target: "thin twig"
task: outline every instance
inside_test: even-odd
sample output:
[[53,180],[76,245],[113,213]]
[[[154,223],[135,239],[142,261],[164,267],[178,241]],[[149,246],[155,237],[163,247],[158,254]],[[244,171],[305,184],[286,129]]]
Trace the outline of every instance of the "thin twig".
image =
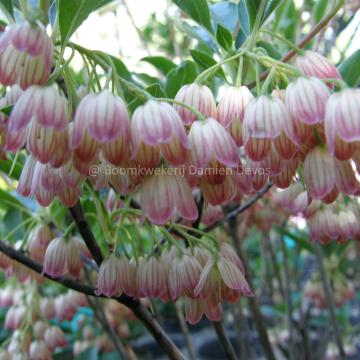
[[91,299],[93,298],[88,297],[87,299],[89,304],[93,310],[95,315],[95,316],[111,340],[115,348],[121,359],[128,360],[132,359],[131,358],[127,352],[125,348],[119,339],[117,334],[115,333],[113,329],[109,324],[103,311],[102,306],[97,298]]
[[340,332],[336,318],[335,311],[335,306],[332,292],[324,266],[322,250],[319,244],[315,243],[313,247],[315,251],[315,255],[317,260],[320,276],[324,288],[325,298],[330,317],[331,326],[333,330],[334,335],[340,357],[342,360],[346,358],[346,357],[341,337]]
[[287,305],[287,320],[289,332],[290,342],[288,343],[289,355],[289,360],[295,360],[295,352],[294,331],[292,315],[293,313],[293,309],[291,297],[290,281],[290,277],[287,251],[285,245],[285,240],[281,235],[280,242],[281,250],[283,254],[284,264],[285,286],[285,297]]
[[231,343],[226,334],[225,330],[221,321],[213,321],[212,323],[219,340],[225,352],[226,356],[227,359],[232,360],[236,360],[237,358],[236,354]]
[[[265,357],[269,360],[275,360],[275,356],[270,342],[265,324],[256,295],[252,296],[254,297],[249,297],[248,300],[255,324],[255,325],[259,338]],[[233,239],[233,242],[236,249],[245,269],[245,277],[250,287],[253,288],[252,278],[249,265],[247,261],[247,258],[243,249],[242,242],[241,240],[242,236],[239,236],[237,232],[237,224],[234,216],[228,220],[229,222],[229,228],[230,234]]]
[[190,360],[196,360],[195,352],[194,352],[189,333],[189,330],[187,325],[181,308],[178,302],[177,301],[174,305],[177,317],[179,322],[180,328],[184,338],[185,344],[187,348]]
[[[297,44],[297,47],[301,49],[305,47],[322,29],[326,27],[336,13],[341,7],[342,6],[338,6],[326,16],[309,32],[307,36],[303,37],[305,38]],[[287,62],[296,55],[296,51],[292,49],[280,59],[280,62],[284,62],[285,63]],[[264,80],[268,75],[270,71],[264,71],[264,72],[260,74],[260,80]],[[256,85],[256,81],[253,81],[246,85],[248,88],[252,88]]]
[[263,189],[256,193],[257,194],[244,204],[240,206],[226,214],[223,218],[209,226],[204,229],[204,232],[208,232],[212,230],[217,227],[226,223],[231,219],[234,218],[245,211],[249,208],[261,198],[265,193],[269,191],[272,186],[272,182],[270,180]]

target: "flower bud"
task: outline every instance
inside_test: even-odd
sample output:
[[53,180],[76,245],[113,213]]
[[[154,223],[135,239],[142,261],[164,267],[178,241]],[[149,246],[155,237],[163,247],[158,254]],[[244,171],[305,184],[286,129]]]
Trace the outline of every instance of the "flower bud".
[[[175,100],[186,104],[193,107],[198,110],[204,115],[208,117],[216,118],[216,103],[213,95],[208,87],[204,85],[199,85],[195,83],[184,85],[179,89],[175,97]],[[197,118],[195,114],[188,109],[180,105],[173,104],[175,109],[176,109],[185,125],[191,125]]]

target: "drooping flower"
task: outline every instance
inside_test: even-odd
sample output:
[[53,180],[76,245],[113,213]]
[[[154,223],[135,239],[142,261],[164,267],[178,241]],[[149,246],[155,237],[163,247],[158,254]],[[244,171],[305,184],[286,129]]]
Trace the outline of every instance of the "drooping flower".
[[154,256],[149,256],[151,257],[141,259],[139,265],[137,277],[139,292],[141,297],[162,298],[167,291],[167,275],[165,271],[164,265]]
[[211,259],[207,262],[202,270],[199,281],[194,291],[194,295],[204,299],[210,299],[214,303],[219,303],[222,299],[223,288],[227,287],[232,290],[234,290],[245,296],[252,296],[252,292],[241,270],[230,260],[225,257],[221,257],[218,261]]
[[151,147],[160,147],[161,153],[170,164],[177,165],[184,164],[186,158],[186,154],[189,147],[186,132],[180,116],[174,108],[165,102],[160,102],[153,100],[149,100],[144,105],[137,108],[132,117],[132,130],[133,158],[137,157],[141,143]]
[[120,282],[121,273],[123,269],[122,268],[121,259],[114,253],[113,253],[102,262],[100,267],[98,277],[96,294],[98,295],[103,294],[109,297],[118,296],[123,292]]
[[321,199],[331,192],[334,186],[335,178],[334,160],[327,150],[322,148],[318,146],[311,150],[306,157],[304,164],[304,176],[307,189],[310,197],[316,199]]
[[[285,123],[289,121],[288,114],[283,102],[277,97],[272,97],[265,95],[263,95],[258,98],[252,100],[245,110],[245,114],[243,126],[243,143],[247,154],[251,160],[256,161],[264,160],[270,152],[272,147],[272,143],[282,135],[286,136],[284,131],[287,129]],[[279,149],[282,149],[279,144]],[[275,147],[277,146],[275,142]]]
[[240,88],[232,87],[227,87],[222,97],[219,102],[217,109],[217,119],[225,128],[229,128],[229,132],[237,145],[241,146],[243,141],[242,136],[242,129],[245,110],[248,105],[253,98],[253,96],[249,89],[245,86],[241,86]]
[[355,173],[349,161],[340,161],[335,158],[334,163],[335,184],[338,190],[346,194],[351,195],[356,194],[360,188],[360,184],[356,178]]
[[346,160],[352,157],[355,150],[354,146],[349,147],[350,143],[360,140],[360,89],[345,89],[340,92],[332,94],[329,98],[326,105],[325,118],[324,124],[327,144],[328,144],[329,152],[340,160]]
[[204,180],[201,181],[200,186],[204,198],[207,202],[213,206],[222,205],[228,203],[236,195],[236,191],[235,183],[232,177],[226,176],[223,182],[219,184],[211,184]]
[[314,77],[299,77],[296,81],[289,84],[286,90],[286,105],[291,117],[293,121],[303,123],[308,125],[312,125],[323,122],[325,114],[325,109],[326,103],[330,95],[330,92],[327,86],[320,80]]
[[35,85],[28,88],[20,97],[16,103],[11,113],[8,124],[8,129],[13,132],[21,130],[29,125],[31,121],[35,122],[39,125],[46,128],[54,128],[55,130],[62,131],[66,129],[67,125],[67,100],[62,96],[59,93],[55,86],[41,86]]
[[235,167],[239,162],[236,145],[234,141],[224,127],[217,121],[213,118],[208,118],[203,121],[195,121],[192,125],[188,136],[191,149],[189,152],[189,163],[199,169],[203,169],[207,167],[212,160],[214,158],[222,164],[231,168]]
[[75,116],[73,129],[71,129],[70,142],[70,146],[75,152],[76,156],[85,162],[90,162],[101,148],[101,145],[104,149],[103,153],[106,159],[117,165],[124,163],[129,158],[128,149],[125,145],[130,138],[130,128],[128,111],[124,102],[121,98],[111,93],[106,89],[97,94],[91,93],[82,99],[77,109]]
[[327,58],[316,52],[310,50],[306,50],[303,55],[297,55],[294,63],[297,68],[306,76],[313,76],[322,79],[330,79],[328,78],[337,79],[341,79],[341,75],[335,65],[330,62]]
[[53,61],[53,47],[52,42],[45,30],[38,25],[30,24],[28,21],[20,24],[16,24],[9,27],[2,36],[0,40],[0,82],[4,85],[11,85],[18,83],[24,89],[33,84],[44,84],[47,80],[50,74]]
[[42,262],[45,254],[46,249],[48,245],[54,237],[53,233],[47,225],[43,224],[39,224],[39,225],[35,227],[29,235],[28,240],[28,246],[31,257],[38,261]]
[[32,360],[51,360],[52,358],[50,351],[45,342],[46,341],[41,340],[37,340],[32,342],[31,342],[29,350],[29,358]]
[[194,291],[197,284],[199,280],[201,271],[201,266],[199,262],[195,257],[190,254],[183,254],[180,258],[176,256],[170,265],[170,269],[168,274],[168,281],[169,293],[170,297],[174,302],[180,295],[184,294],[189,297],[194,298]]
[[[184,85],[179,89],[175,97],[175,100],[186,104],[191,106],[198,110],[204,115],[208,117],[216,118],[216,103],[213,95],[211,91],[207,86],[194,83],[190,84]],[[196,115],[188,109],[180,105],[175,104],[174,107],[176,109],[185,125],[189,125],[193,123],[196,119]]]
[[48,246],[44,257],[44,261],[43,272],[55,278],[64,276],[67,272],[75,276],[79,276],[82,266],[79,249],[77,244],[72,238],[66,239],[59,237],[52,240]]
[[26,143],[27,150],[41,163],[52,163],[57,166],[61,166],[65,161],[64,154],[68,154],[67,117],[67,105],[66,101],[58,92],[54,86],[50,87],[32,86],[24,92],[16,103],[8,121],[6,143],[6,149],[13,152],[17,151]]
[[322,243],[326,244],[330,242],[339,238],[340,232],[338,218],[333,211],[329,206],[325,208],[318,211],[310,217],[308,221],[310,236],[310,241],[318,241]]
[[143,183],[140,191],[140,201],[144,215],[148,217],[150,221],[161,226],[171,219],[176,214],[187,220],[195,221],[197,217],[198,213],[196,205],[192,195],[191,189],[184,177],[174,174],[169,174],[167,169],[163,169],[159,175],[153,175],[146,178]]
[[64,333],[58,326],[52,326],[47,328],[44,334],[44,340],[49,349],[49,350],[53,352],[57,347],[64,347],[68,344],[67,343]]

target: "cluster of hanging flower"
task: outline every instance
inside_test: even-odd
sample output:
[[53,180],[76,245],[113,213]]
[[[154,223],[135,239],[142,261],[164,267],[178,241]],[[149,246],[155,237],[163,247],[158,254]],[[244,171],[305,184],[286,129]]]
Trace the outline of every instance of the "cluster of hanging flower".
[[[278,188],[288,188],[298,173],[303,175],[309,199],[328,203],[336,199],[338,192],[356,196],[359,189],[351,164],[359,158],[358,142],[360,138],[359,103],[360,93],[359,89],[345,89],[332,94],[332,84],[325,84],[328,78],[341,79],[337,69],[319,54],[309,51],[296,58],[295,65],[305,74],[293,82],[284,90],[274,90],[271,95],[262,95],[255,98],[247,87],[228,87],[217,105],[209,87],[195,83],[182,86],[174,99],[196,108],[205,117],[201,120],[187,108],[151,99],[138,107],[130,118],[125,102],[107,90],[83,96],[76,110],[73,121],[68,120],[67,101],[56,87],[40,85],[49,76],[48,65],[43,68],[44,74],[29,78],[27,82],[22,82],[25,65],[21,63],[18,71],[10,72],[9,65],[21,62],[51,63],[52,55],[46,34],[26,36],[11,27],[2,38],[0,52],[3,56],[0,80],[4,85],[19,84],[24,91],[15,86],[2,100],[4,105],[15,104],[10,117],[2,115],[1,130],[5,151],[17,151],[25,146],[29,153],[19,184],[18,192],[25,196],[34,195],[41,205],[48,206],[57,195],[65,206],[74,205],[81,194],[81,185],[88,177],[98,189],[110,185],[123,194],[138,191],[143,212],[152,223],[163,225],[177,215],[185,220],[194,221],[198,214],[191,190],[200,189],[208,205],[217,206],[259,190],[271,179]],[[29,27],[29,33],[42,31],[38,28]],[[7,53],[11,54],[11,61],[4,60]],[[20,75],[6,78],[9,72]],[[130,173],[129,169],[146,169]],[[110,171],[116,167],[125,171]]]
[[[48,297],[38,294],[34,295],[34,287],[32,282],[19,283],[15,281],[0,290],[0,307],[6,310],[4,328],[12,332],[7,344],[0,351],[0,359],[12,359],[14,354],[31,359],[52,359],[55,350],[66,347],[68,342],[62,328],[54,324],[65,320],[72,321],[80,308],[88,305],[85,295],[71,290],[55,297]],[[96,346],[102,352],[109,352],[114,351],[113,345],[107,336],[101,331],[101,327],[94,318],[83,315],[77,316],[79,329],[81,329],[82,338],[75,341],[73,345],[73,351],[76,356],[90,346]],[[127,308],[115,301],[106,301],[104,305],[104,314],[109,325],[123,338],[129,337],[128,320],[135,320]]]
[[97,294],[102,294],[109,297],[124,295],[139,298],[158,298],[165,302],[170,300],[176,301],[183,296],[185,300],[185,317],[190,324],[198,323],[204,314],[209,320],[218,321],[221,317],[222,309],[220,304],[224,301],[235,302],[241,296],[252,296],[252,292],[248,285],[244,275],[244,268],[239,258],[231,246],[225,243],[221,243],[219,250],[218,260],[214,258],[210,251],[201,247],[196,247],[192,250],[188,249],[179,250],[176,246],[163,250],[160,256],[152,256],[129,260],[126,256],[119,256],[113,253],[103,261],[100,268],[97,281]]
[[[335,92],[327,79],[341,79],[335,66],[319,54],[309,51],[296,58],[295,65],[304,74],[281,90],[275,89],[271,94],[254,97],[248,87],[227,87],[218,104],[208,87],[195,83],[182,86],[175,97],[177,104],[173,106],[152,98],[136,109],[131,116],[123,99],[107,90],[96,93],[83,94],[74,114],[68,114],[68,104],[64,94],[54,85],[45,85],[52,65],[52,45],[46,33],[38,27],[25,23],[8,29],[0,41],[0,83],[14,86],[1,101],[3,105],[14,105],[9,117],[0,115],[0,142],[3,151],[14,152],[25,148],[29,154],[19,179],[18,192],[24,196],[35,196],[41,206],[49,206],[56,197],[66,206],[72,207],[79,199],[83,182],[90,179],[96,189],[111,187],[123,195],[134,193],[146,218],[153,224],[163,225],[173,220],[193,223],[199,216],[194,194],[200,191],[206,203],[202,222],[213,223],[221,214],[221,206],[260,190],[271,180],[278,188],[288,189],[274,196],[285,197],[295,187],[301,187],[289,206],[293,212],[307,212],[312,239],[324,242],[333,239],[342,241],[359,233],[352,211],[335,202],[340,193],[350,198],[360,192],[353,163],[360,164],[360,89],[346,89]],[[201,246],[180,252],[174,248],[159,255],[132,259],[112,254],[101,264],[98,282],[98,292],[110,296],[123,294],[139,297],[153,297],[175,300],[180,296],[186,296],[186,318],[192,323],[198,322],[204,312],[209,319],[220,319],[222,300],[234,301],[240,295],[251,295],[240,260],[228,245],[218,244],[220,250],[215,257]],[[46,244],[34,239],[35,254],[44,265],[44,272],[54,277],[66,275],[79,276],[83,265],[80,259],[81,243],[75,238],[57,237]],[[109,206],[122,207],[113,198],[109,195]],[[201,113],[202,119],[189,109],[189,105]],[[304,185],[293,181],[304,178]]]
[[[41,299],[37,293],[35,296],[33,283],[26,283],[22,285],[15,282],[0,290],[0,306],[7,309],[4,324],[4,328],[12,332],[8,342],[0,352],[1,359],[12,359],[12,354],[16,354],[31,359],[51,359],[55,349],[67,347],[67,341],[64,332],[59,326],[54,325],[49,321],[55,318],[62,321],[61,314],[64,310],[63,303],[58,302],[58,298],[52,298],[42,297]],[[68,293],[60,296],[67,298],[68,308],[72,307],[77,309],[82,306],[86,306],[86,299],[84,295],[70,290]]]

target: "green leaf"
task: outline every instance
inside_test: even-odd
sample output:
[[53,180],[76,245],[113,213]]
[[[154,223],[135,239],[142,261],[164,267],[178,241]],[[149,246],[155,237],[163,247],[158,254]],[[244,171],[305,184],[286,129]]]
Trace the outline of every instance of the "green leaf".
[[265,9],[264,14],[262,20],[262,24],[279,6],[285,1],[283,0],[270,0],[267,5]]
[[211,18],[209,9],[208,4],[206,0],[173,0],[174,3],[182,10],[194,20],[204,27],[212,33],[213,31],[211,23]]
[[[197,64],[199,64],[202,69],[206,69],[216,64],[217,63],[212,57],[207,54],[203,52],[198,50],[193,49],[191,50],[190,51],[191,55]],[[225,75],[222,69],[220,68],[214,73],[223,79],[226,80]]]
[[145,90],[151,94],[153,96],[158,98],[165,97],[166,97],[166,94],[160,84],[156,83],[158,84],[153,84],[146,88]]
[[[23,222],[23,220],[22,213],[17,209],[10,208],[6,213],[6,214],[3,220],[4,223],[8,232],[10,232],[14,230],[17,226]],[[13,234],[13,239],[18,240],[22,238],[24,234],[24,228],[22,227],[16,230]]]
[[14,15],[13,10],[12,0],[0,0],[0,8],[4,14],[8,17],[12,17],[10,18],[14,19]]
[[221,2],[210,5],[210,10],[215,27],[220,24],[228,29],[232,32],[235,31],[238,23],[237,4],[232,2],[226,1]]
[[245,36],[247,36],[250,34],[252,26],[253,26],[254,18],[250,18],[250,15],[247,6],[246,1],[242,0],[241,0],[238,5],[238,20],[239,18],[240,29]]
[[356,51],[352,54],[352,55],[343,61],[338,67],[339,70],[344,80],[348,85],[352,87],[356,87],[360,82],[360,49]]
[[123,78],[129,81],[133,81],[132,76],[130,72],[127,68],[125,64],[118,58],[114,56],[108,54],[101,51],[95,50],[97,51],[93,51],[94,53],[108,63],[109,63],[108,59],[110,58],[113,63],[118,75]]
[[170,71],[167,77],[165,88],[167,95],[172,98],[174,97],[182,85],[188,84],[194,81],[197,75],[196,65],[193,61],[186,60]]
[[[20,177],[23,166],[22,164],[25,162],[24,156],[21,155],[23,154],[20,154],[16,163],[13,169],[11,176],[12,179],[18,180]],[[10,170],[12,167],[14,155],[8,155],[9,159],[5,160],[0,159],[0,170],[7,175],[9,174]]]
[[8,106],[1,108],[0,107],[0,112],[1,112],[8,116],[10,115],[14,105],[8,105]]
[[217,40],[219,44],[222,48],[226,50],[230,50],[232,46],[233,40],[231,32],[227,29],[221,25],[219,24],[217,28],[216,37]]
[[140,80],[141,82],[145,84],[145,86],[154,84],[159,83],[160,83],[160,80],[157,78],[149,75],[145,73],[134,73],[135,78]]
[[274,21],[274,27],[272,31],[279,32],[287,39],[293,42],[295,42],[297,26],[298,22],[297,21],[299,14],[299,10],[297,10],[295,5],[293,1],[286,1],[280,5],[278,9],[277,9]]
[[14,196],[8,191],[7,191],[0,189],[0,207],[6,208],[6,209],[12,206],[14,207],[12,208],[21,208],[26,209],[26,207]]
[[92,12],[102,5],[108,1],[100,0],[58,0],[59,24],[61,39],[61,44],[64,45],[68,41],[71,36],[82,23],[90,14]]
[[218,50],[218,46],[211,36],[210,36],[209,32],[202,27],[200,27],[196,25],[191,25],[187,22],[185,21],[181,21],[175,17],[174,21],[176,25],[177,28],[182,32],[183,32],[189,36],[194,38],[198,40],[200,44],[200,42],[206,45],[212,53]]
[[172,69],[176,67],[176,64],[174,63],[170,60],[162,56],[148,56],[141,59],[141,60],[149,63],[159,70],[162,74],[167,75]]

